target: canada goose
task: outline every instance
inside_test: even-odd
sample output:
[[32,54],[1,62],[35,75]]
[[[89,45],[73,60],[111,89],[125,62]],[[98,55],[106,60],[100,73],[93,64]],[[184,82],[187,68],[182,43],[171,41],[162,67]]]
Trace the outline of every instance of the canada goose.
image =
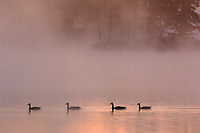
[[140,103],[136,104],[139,105],[139,110],[144,109],[151,109],[152,106],[143,106],[141,107]]
[[40,110],[42,108],[40,107],[31,107],[31,104],[30,103],[26,104],[29,106],[29,110]]
[[69,107],[69,103],[66,103],[67,109],[68,110],[77,110],[81,109],[81,107],[75,106],[73,106]]
[[114,104],[112,102],[110,103],[112,106],[112,110],[117,109],[115,110],[119,110],[126,109],[126,107],[118,106],[114,107]]

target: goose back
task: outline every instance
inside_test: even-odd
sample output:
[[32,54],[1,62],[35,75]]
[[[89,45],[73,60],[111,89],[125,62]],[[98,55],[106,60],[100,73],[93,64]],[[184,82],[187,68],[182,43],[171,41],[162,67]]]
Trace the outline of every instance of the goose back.
[[68,110],[78,110],[82,108],[78,106],[73,106],[69,107],[69,103],[66,103],[67,109]]
[[115,110],[113,109],[117,110],[121,110],[126,109],[126,107],[118,106],[114,107],[114,103],[113,102],[109,103],[112,105],[112,110]]
[[34,106],[36,107],[31,107],[31,104],[30,103],[26,104],[29,106],[29,110],[40,110],[41,108],[42,107],[38,107]]

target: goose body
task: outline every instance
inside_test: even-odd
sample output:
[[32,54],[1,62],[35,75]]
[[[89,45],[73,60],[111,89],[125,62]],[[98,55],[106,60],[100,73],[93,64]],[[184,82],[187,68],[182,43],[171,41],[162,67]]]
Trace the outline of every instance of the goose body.
[[137,105],[139,105],[139,110],[144,109],[144,110],[147,109],[145,110],[151,109],[152,106],[141,106],[139,102]]
[[114,107],[114,104],[113,103],[109,103],[112,105],[112,110],[115,110],[113,109],[117,110],[121,110],[126,109],[126,107],[118,106]]
[[34,106],[36,107],[31,107],[31,104],[29,103],[27,104],[29,107],[28,106],[29,110],[40,110],[41,108],[42,107],[38,107]]
[[68,110],[78,110],[82,108],[78,106],[73,106],[69,107],[69,103],[66,103],[67,109]]

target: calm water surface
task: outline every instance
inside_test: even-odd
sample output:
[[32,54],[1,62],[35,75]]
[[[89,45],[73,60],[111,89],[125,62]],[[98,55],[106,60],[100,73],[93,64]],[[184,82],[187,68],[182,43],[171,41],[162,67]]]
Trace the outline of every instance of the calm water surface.
[[[200,75],[199,71],[200,65],[199,59],[200,55],[199,52],[186,51],[152,52],[148,51],[134,52],[105,51],[77,50],[65,48],[51,49],[26,49],[4,48],[1,53],[0,76],[0,133],[200,133],[200,109],[188,108],[189,107],[199,107],[200,103],[199,99],[200,95],[199,83]],[[69,102],[72,105],[79,105],[83,108],[78,111],[71,111],[67,114],[65,102]],[[112,112],[109,102],[113,102],[117,105],[122,105],[127,106],[127,110],[116,111]],[[152,105],[153,109],[139,112],[136,105],[138,101],[143,105]],[[26,105],[30,102],[34,105],[42,106],[42,110],[29,112]],[[172,106],[167,108],[165,106]]]
[[177,133],[198,133],[200,130],[200,109],[188,108],[190,109],[182,108],[154,108],[151,110],[143,110],[139,112],[136,108],[129,108],[126,110],[116,111],[112,112],[110,107],[100,107],[102,108],[94,107],[85,107],[80,110],[76,111],[70,111],[67,113],[66,109],[62,107],[54,107],[42,108],[42,110],[29,112],[26,108],[16,107],[18,108],[4,108],[0,109],[0,132],[3,133],[67,133],[117,133],[140,133]]

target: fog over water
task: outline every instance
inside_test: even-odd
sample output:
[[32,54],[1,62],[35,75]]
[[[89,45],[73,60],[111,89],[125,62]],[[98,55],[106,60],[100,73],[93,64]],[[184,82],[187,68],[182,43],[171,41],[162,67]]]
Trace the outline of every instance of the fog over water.
[[76,40],[66,39],[62,29],[62,24],[63,15],[61,10],[50,10],[59,8],[50,1],[48,6],[42,3],[46,0],[40,1],[39,0],[31,1],[22,0],[19,2],[16,0],[6,1],[8,0],[0,0],[0,53],[0,106],[4,107],[24,105],[28,102],[32,102],[41,105],[55,106],[62,105],[67,101],[71,101],[87,106],[96,106],[100,104],[106,105],[112,101],[136,107],[136,103],[140,102],[158,107],[164,106],[199,107],[200,88],[200,75],[199,71],[200,65],[199,59],[200,55],[199,51],[185,50],[158,51],[156,50],[143,50],[139,51],[135,50],[98,50],[91,47],[91,40],[82,41]]
[[[0,0],[0,132],[5,133],[32,133],[43,132],[53,133],[57,132],[62,133],[70,132],[81,133],[108,133],[112,132],[121,133],[137,132],[162,133],[167,133],[171,132],[178,133],[194,133],[199,131],[200,118],[200,75],[199,71],[200,67],[200,58],[198,34],[198,30],[194,31],[193,38],[196,35],[197,40],[188,39],[181,33],[174,36],[165,29],[169,26],[178,26],[178,31],[183,33],[194,28],[200,21],[195,11],[195,6],[198,7],[198,1],[157,1],[109,0]],[[123,106],[128,107],[124,110],[112,110],[109,102],[113,102],[117,106]],[[65,102],[69,102],[71,106],[81,106],[80,110],[66,110]],[[137,102],[140,102],[142,106],[153,106],[150,110],[138,110]],[[27,104],[30,102],[34,106],[41,107],[41,110],[28,109]],[[179,3],[174,6],[168,6],[174,2]],[[171,18],[178,23],[172,24]],[[189,19],[191,23],[183,23]],[[187,10],[184,9],[182,5],[185,5]],[[188,2],[191,4],[182,4]]]
[[200,74],[198,73],[200,66],[199,58],[200,54],[197,52],[179,52],[175,51],[167,52],[143,51],[138,52],[126,51],[108,51],[106,52],[79,48],[39,49],[4,49],[1,64],[1,105],[21,104],[30,101],[37,103],[50,105],[61,104],[67,100],[73,101],[79,103],[93,105],[98,105],[98,100],[102,101],[106,104],[111,101],[117,101],[121,103],[133,105],[139,101],[147,104],[151,104],[159,106],[178,106],[176,105],[191,107],[198,106],[200,93],[199,92],[200,82],[199,84]]

